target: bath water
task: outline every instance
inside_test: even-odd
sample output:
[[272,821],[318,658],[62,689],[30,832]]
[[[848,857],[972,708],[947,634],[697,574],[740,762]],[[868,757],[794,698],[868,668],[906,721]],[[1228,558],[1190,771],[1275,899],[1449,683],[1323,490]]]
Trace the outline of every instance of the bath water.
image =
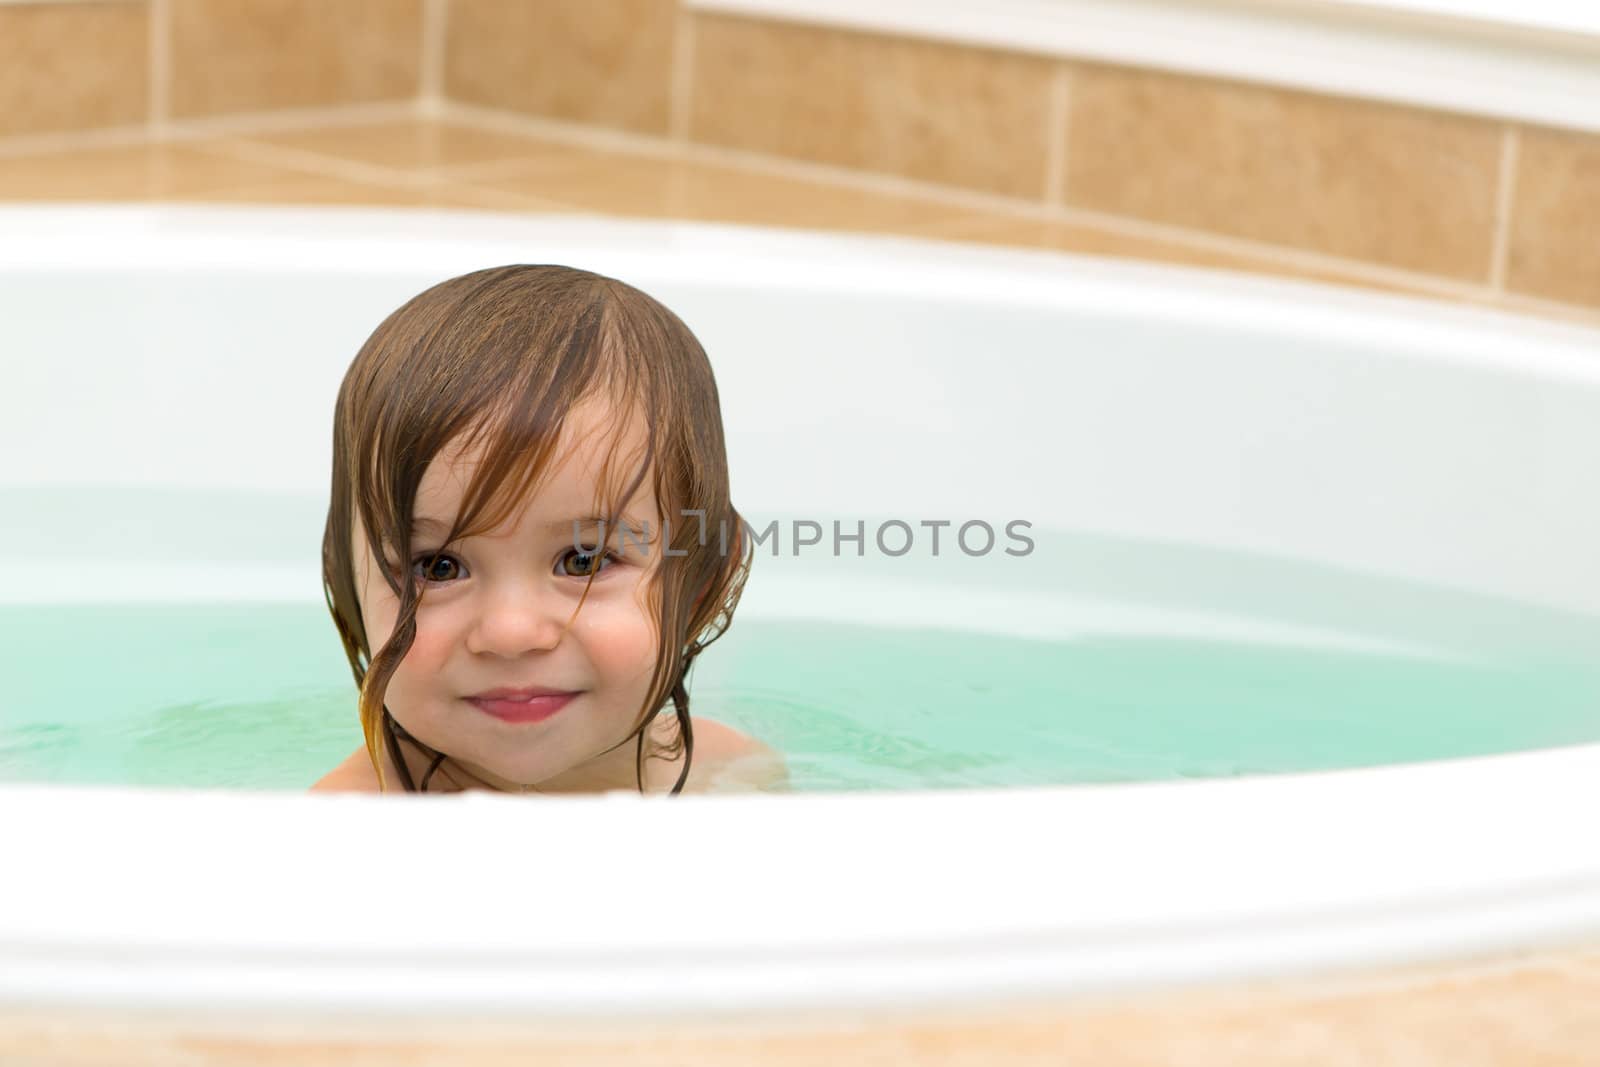
[[[702,656],[691,686],[691,711],[753,733],[787,753],[795,790],[846,790],[1101,782],[1230,776],[1383,764],[1600,741],[1600,673],[1580,662],[1446,662],[1362,652],[1153,637],[1100,638],[1055,642],[979,633],[797,621],[740,621]],[[0,658],[7,681],[0,727],[0,780],[304,789],[361,744],[352,680],[321,604],[136,604],[11,606],[0,609]]]
[[[1276,774],[1522,751],[1600,741],[1600,618],[1254,554],[1034,528],[1035,551],[1025,560],[758,556],[733,627],[704,653],[690,677],[691,712],[756,735],[786,753],[794,791],[947,788],[1115,782]],[[354,682],[322,598],[315,562],[324,504],[315,498],[96,492],[91,508],[83,493],[9,490],[0,495],[0,545],[19,568],[0,602],[0,781],[303,790],[361,745]],[[259,576],[233,586],[262,595],[165,595],[169,574],[204,592],[204,574]],[[293,589],[275,588],[277,566],[293,567]]]

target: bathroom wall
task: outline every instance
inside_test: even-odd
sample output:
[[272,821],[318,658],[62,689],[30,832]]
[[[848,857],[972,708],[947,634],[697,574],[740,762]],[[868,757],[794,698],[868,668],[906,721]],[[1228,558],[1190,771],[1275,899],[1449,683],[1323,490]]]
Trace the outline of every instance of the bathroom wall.
[[1290,274],[1324,262],[1586,309],[1600,311],[1600,135],[1249,84],[796,23],[693,11],[669,0],[137,0],[0,2],[0,150],[89,131],[160,132],[175,123],[392,104],[443,117],[523,116],[559,130],[594,129],[743,157],[752,154],[838,174],[932,187],[1041,216],[1277,256]]

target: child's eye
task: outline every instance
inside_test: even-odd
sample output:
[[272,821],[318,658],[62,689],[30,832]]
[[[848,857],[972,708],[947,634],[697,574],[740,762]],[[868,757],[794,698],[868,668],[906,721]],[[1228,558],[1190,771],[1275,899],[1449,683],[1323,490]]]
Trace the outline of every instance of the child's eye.
[[[622,560],[612,551],[599,552],[597,548],[586,548],[582,550],[572,549],[564,553],[558,565],[561,573],[570,577],[587,578],[592,570],[598,572]],[[447,584],[461,577],[461,564],[455,557],[442,553],[429,552],[417,555],[412,562],[414,575],[421,580],[434,584]]]
[[454,557],[440,553],[425,553],[413,558],[413,568],[422,567],[424,572],[416,576],[422,579],[439,584],[451,581],[449,577],[440,575],[439,570],[440,565],[446,563],[459,568],[459,562]]
[[574,548],[563,554],[558,566],[565,576],[587,578],[592,570],[596,572],[605,569],[606,565],[620,562],[619,558],[614,552],[608,551],[601,553],[594,548],[586,548],[581,550]]

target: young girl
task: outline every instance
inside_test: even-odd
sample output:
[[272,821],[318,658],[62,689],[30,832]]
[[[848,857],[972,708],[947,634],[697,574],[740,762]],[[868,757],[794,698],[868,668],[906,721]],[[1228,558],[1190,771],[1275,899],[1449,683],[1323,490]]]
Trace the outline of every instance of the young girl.
[[355,356],[336,398],[331,503],[322,547],[325,594],[357,684],[364,744],[311,790],[564,793],[635,789],[645,793],[779,787],[787,780],[783,760],[774,750],[719,723],[690,721],[685,677],[696,656],[729,626],[754,554],[741,517],[731,504],[717,389],[702,345],[672,312],[641,291],[609,277],[554,265],[513,265],[472,272],[431,287],[388,315]]

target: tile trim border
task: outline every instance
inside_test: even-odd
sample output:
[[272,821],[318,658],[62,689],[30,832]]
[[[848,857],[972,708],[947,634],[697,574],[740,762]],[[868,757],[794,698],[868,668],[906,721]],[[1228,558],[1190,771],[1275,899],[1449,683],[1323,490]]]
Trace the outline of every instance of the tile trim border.
[[[1348,281],[1389,287],[1441,300],[1498,307],[1523,314],[1600,326],[1600,312],[1593,308],[1497,290],[1485,282],[1464,281],[1279,245],[1041,201],[1020,199],[838,166],[773,157],[760,153],[620,131],[447,101],[440,120],[486,130],[525,135],[558,143],[660,159],[673,158],[816,182],[871,193],[903,196],[1026,220],[1078,226],[1115,236],[1166,242],[1197,251],[1251,258],[1276,265],[1285,272],[1316,271],[1342,276]],[[519,168],[518,160],[471,165],[450,171],[449,179],[466,182]]]
[[959,0],[879,0],[867,6],[851,0],[681,0],[691,11],[806,23],[1258,83],[1500,119],[1600,132],[1600,110],[1591,105],[1600,95],[1600,37],[1491,26],[1485,23],[1285,0],[1240,6],[1209,0],[996,0],[978,6]]

